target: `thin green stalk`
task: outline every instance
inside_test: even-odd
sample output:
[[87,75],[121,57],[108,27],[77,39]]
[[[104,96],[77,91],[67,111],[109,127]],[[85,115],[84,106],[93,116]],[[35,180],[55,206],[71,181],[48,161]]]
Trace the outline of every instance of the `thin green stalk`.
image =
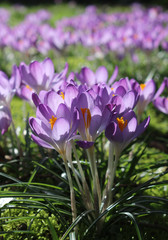
[[18,137],[16,133],[16,130],[13,120],[13,118],[11,123],[14,134],[16,138],[17,146],[19,152],[19,156],[22,157],[23,157],[23,153],[19,138]]
[[68,165],[68,163],[66,157],[63,155],[62,157],[64,162],[67,175],[69,183],[70,189],[70,196],[71,202],[72,218],[72,222],[74,222],[77,216],[77,211],[76,207],[75,194],[73,186],[73,184],[70,172]]
[[72,161],[71,156],[69,156],[68,161],[69,162],[73,173],[78,186],[81,192],[83,191],[82,188],[81,184],[80,183],[77,175]]
[[[111,190],[113,188],[115,176],[116,176],[116,172],[118,164],[120,157],[120,152],[119,151],[115,151],[115,160],[112,173],[112,177],[111,182],[112,180],[111,185]],[[111,200],[109,203],[109,205],[110,205],[112,201],[112,197]]]
[[76,149],[74,142],[72,142],[72,145],[74,154],[77,164],[81,177],[82,181],[83,188],[82,195],[86,209],[89,210],[93,210],[93,206],[91,196],[87,182],[82,168],[78,155]]
[[104,202],[103,211],[105,210],[109,203],[111,198],[112,192],[111,193],[112,185],[113,172],[114,164],[114,146],[112,142],[110,142],[109,145],[109,151],[108,166],[107,168],[105,181],[106,185],[105,189],[103,193],[103,197],[102,202]]
[[80,162],[78,156],[74,142],[72,142],[72,145],[75,158],[77,162],[78,167],[82,180],[82,182],[86,182],[85,176]]
[[101,192],[99,179],[98,174],[96,163],[95,155],[94,150],[94,146],[93,146],[91,147],[87,150],[87,151],[90,164],[93,180],[93,188],[94,202],[96,214],[98,217],[99,213],[99,210],[101,202]]

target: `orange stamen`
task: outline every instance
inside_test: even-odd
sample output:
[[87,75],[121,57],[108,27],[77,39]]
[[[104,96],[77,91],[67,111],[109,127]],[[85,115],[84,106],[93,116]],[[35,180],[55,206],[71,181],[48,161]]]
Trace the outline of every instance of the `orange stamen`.
[[63,99],[63,101],[65,97],[63,92],[62,91],[60,95]]
[[52,115],[52,117],[49,122],[51,125],[51,130],[53,130],[53,125],[54,127],[55,121],[58,119]]
[[142,89],[143,91],[146,86],[146,84],[140,84],[141,91]]
[[138,39],[138,34],[134,34],[133,37],[135,40]]
[[126,42],[127,41],[127,37],[123,37],[123,41]]
[[124,129],[127,125],[127,120],[124,120],[122,116],[121,118],[117,118],[117,122],[119,127],[122,132],[123,132]]
[[[83,116],[85,127],[86,129],[90,127],[91,118],[91,114],[89,109],[87,108],[81,108],[81,111]],[[85,118],[85,112],[87,116],[86,120]]]
[[34,90],[28,85],[26,85],[26,89],[27,87],[30,91]]

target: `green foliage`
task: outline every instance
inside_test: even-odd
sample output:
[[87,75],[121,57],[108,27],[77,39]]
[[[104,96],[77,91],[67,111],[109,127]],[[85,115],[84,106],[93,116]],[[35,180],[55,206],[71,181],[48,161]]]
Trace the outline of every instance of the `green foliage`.
[[[12,197],[15,199],[0,209],[0,235],[6,240],[30,240],[67,239],[70,232],[78,225],[79,229],[80,240],[96,239],[107,240],[113,239],[120,240],[140,239],[149,240],[168,240],[168,210],[167,205],[168,197],[168,176],[167,172],[168,160],[168,143],[167,139],[168,133],[167,120],[164,114],[157,111],[151,104],[147,110],[146,116],[151,115],[151,121],[147,131],[123,152],[115,180],[114,197],[114,203],[97,219],[93,219],[92,212],[85,210],[81,198],[81,194],[74,182],[77,203],[78,217],[71,226],[71,214],[69,196],[69,189],[65,175],[64,165],[60,157],[56,152],[39,147],[31,141],[30,132],[27,116],[35,116],[35,112],[30,105],[15,97],[11,104],[12,114],[16,128],[21,128],[18,134],[23,150],[23,157],[19,158],[17,150],[17,141],[11,130],[5,136],[1,136],[0,160],[1,174],[0,198]],[[84,66],[90,67],[94,71],[101,65],[106,66],[110,77],[116,65],[120,68],[117,80],[123,77],[134,78],[140,82],[144,82],[150,72],[158,87],[165,76],[168,76],[168,53],[158,50],[147,52],[135,51],[140,61],[134,64],[128,52],[122,62],[115,53],[108,53],[105,57],[88,60],[88,55],[94,55],[94,51],[80,45],[68,47],[63,52],[50,51],[48,56],[53,60],[57,73],[62,70],[67,61],[69,65],[69,71],[77,72]],[[18,65],[22,61],[28,63],[35,58],[40,61],[44,59],[43,55],[33,53],[28,56],[4,48],[0,53],[0,69],[4,71],[10,76],[13,63]],[[59,4],[59,5],[49,5],[44,8],[52,13],[52,17],[49,21],[51,25],[55,27],[55,21],[63,18],[80,14],[85,9],[78,5]],[[99,175],[103,185],[107,162],[107,153],[106,142],[102,133],[95,145],[97,155]],[[11,21],[12,27],[22,21],[27,13],[34,12],[45,6],[37,6],[23,9],[19,11],[8,5],[12,15]],[[90,179],[90,173],[86,157],[86,152],[77,149],[82,166],[85,170],[86,178]],[[104,7],[108,12],[117,11],[129,11],[128,7]],[[97,224],[106,215],[106,220],[100,233],[96,236]]]
[[[45,240],[51,239],[52,235],[50,227],[50,225],[53,226],[57,233],[58,232],[61,237],[62,232],[60,223],[58,223],[58,221],[57,217],[52,214],[50,214],[46,211],[44,210],[40,210],[36,212],[30,209],[29,210],[21,209],[13,208],[15,209],[8,209],[1,213],[1,231],[7,232],[1,235],[0,236],[4,236],[5,240],[14,240],[12,239],[21,240],[23,239],[28,240],[32,239]],[[48,222],[51,222],[49,226]],[[22,232],[18,233],[20,232],[18,231],[24,231]],[[26,231],[28,232],[23,232]]]

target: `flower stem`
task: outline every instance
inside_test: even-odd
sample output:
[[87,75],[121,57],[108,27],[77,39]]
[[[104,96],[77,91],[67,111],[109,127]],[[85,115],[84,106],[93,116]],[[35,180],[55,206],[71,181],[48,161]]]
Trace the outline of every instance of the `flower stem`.
[[68,163],[69,162],[73,173],[78,186],[80,190],[81,191],[82,191],[82,187],[80,183],[77,175],[71,158],[70,156],[68,159]]
[[[114,180],[116,173],[116,171],[120,157],[120,152],[116,151],[115,152],[115,160],[112,173],[112,177],[111,182],[112,180],[111,184],[111,188],[112,188],[114,184]],[[111,201],[108,203],[111,204],[112,200],[112,198],[111,196]]]
[[111,192],[113,181],[112,182],[113,177],[113,173],[114,163],[115,162],[114,159],[114,146],[112,142],[110,142],[109,145],[109,152],[108,165],[106,173],[105,181],[106,185],[103,195],[103,199],[102,202],[104,202],[103,210],[105,210],[108,206],[111,201],[112,192]]
[[63,156],[63,160],[64,162],[67,175],[70,189],[70,196],[71,202],[72,218],[72,222],[74,222],[77,216],[77,211],[76,206],[75,195],[74,191],[73,184],[70,172],[68,165],[68,164],[67,160],[65,156]]
[[19,138],[18,137],[16,133],[16,129],[13,121],[13,118],[11,123],[14,134],[16,138],[17,146],[19,153],[20,158],[23,157],[23,153]]
[[96,214],[97,217],[99,214],[99,210],[101,202],[101,192],[99,179],[98,174],[96,163],[94,148],[93,146],[91,147],[87,150],[87,151],[90,164],[93,180],[93,187],[94,203]]
[[74,142],[72,142],[72,145],[75,158],[76,159],[78,168],[81,176],[83,188],[82,195],[84,202],[84,206],[85,204],[86,209],[91,210],[93,209],[93,206],[91,196],[87,182],[82,168],[78,155],[76,149]]

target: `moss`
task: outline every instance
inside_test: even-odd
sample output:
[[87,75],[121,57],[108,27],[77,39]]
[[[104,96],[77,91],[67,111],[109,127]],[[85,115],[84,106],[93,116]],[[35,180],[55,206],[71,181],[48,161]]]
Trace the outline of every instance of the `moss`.
[[[58,236],[62,236],[63,233],[61,229],[61,225],[58,222],[57,218],[52,214],[50,214],[44,210],[38,211],[40,212],[35,212],[31,210],[18,209],[14,208],[16,209],[8,209],[1,213],[1,217],[5,217],[8,218],[2,221],[4,222],[1,222],[1,227],[5,232],[9,232],[2,236],[5,236],[5,240],[14,240],[12,239],[18,240],[22,240],[22,239],[26,240],[31,239],[46,240],[51,239],[50,228],[49,230],[48,222],[48,218],[54,227],[58,235]],[[18,233],[20,232],[15,233],[11,233],[11,231],[27,231],[29,230],[34,233]],[[29,219],[24,218],[25,217],[33,217]],[[9,221],[13,219],[15,219],[16,220],[11,222]],[[19,218],[23,218],[21,219],[19,221]]]

